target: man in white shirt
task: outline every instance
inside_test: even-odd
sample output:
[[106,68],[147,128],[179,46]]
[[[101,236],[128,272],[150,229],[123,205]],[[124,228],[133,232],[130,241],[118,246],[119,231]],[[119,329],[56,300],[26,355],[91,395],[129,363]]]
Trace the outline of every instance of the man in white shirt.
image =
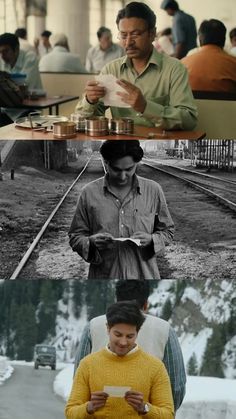
[[80,60],[79,55],[71,53],[69,48],[68,39],[66,35],[62,33],[55,33],[50,36],[50,43],[52,47],[52,51],[45,55],[41,58],[39,64],[39,68],[40,72],[52,72],[87,73],[86,69],[85,69]]
[[95,47],[91,47],[88,51],[86,59],[86,68],[88,72],[94,73],[98,73],[103,68],[105,64],[109,63],[109,62],[121,57],[124,55],[124,49],[119,45],[112,42],[112,35],[110,29],[104,27],[100,27],[97,32],[97,35],[99,44]]

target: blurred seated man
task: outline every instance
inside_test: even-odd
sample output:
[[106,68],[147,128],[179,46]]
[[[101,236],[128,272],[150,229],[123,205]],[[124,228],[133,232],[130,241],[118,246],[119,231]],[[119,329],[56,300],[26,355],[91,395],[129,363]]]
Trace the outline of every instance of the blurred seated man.
[[[130,301],[116,302],[108,308],[106,313],[107,325],[107,345],[99,351],[85,357],[81,362],[75,376],[70,396],[65,409],[66,419],[87,419],[91,416],[93,418],[126,419],[136,419],[146,416],[152,419],[174,419],[174,408],[169,377],[164,365],[161,360],[146,353],[137,345],[136,340],[145,318],[137,303]],[[120,397],[114,397],[118,391]]]
[[40,58],[51,51],[52,49],[49,39],[52,34],[52,32],[47,30],[45,30],[41,33],[40,38],[35,38],[34,43],[36,53],[38,56]]
[[68,39],[66,35],[62,33],[51,34],[50,38],[50,43],[52,47],[52,51],[42,57],[39,62],[39,68],[40,72],[54,72],[83,73],[87,73],[86,69],[85,69],[80,60],[79,55],[71,53],[69,47],[68,43]]
[[[120,40],[125,49],[126,55],[106,65],[101,71],[101,75],[113,75],[117,80],[116,84],[124,90],[115,94],[120,101],[124,103],[124,107],[114,105],[110,107],[113,118],[129,117],[134,120],[134,124],[152,127],[160,124],[165,129],[175,129],[192,130],[197,124],[197,110],[189,84],[187,71],[179,60],[157,52],[153,45],[156,34],[156,17],[154,13],[146,4],[138,2],[132,2],[118,12],[116,22],[118,27]],[[103,98],[106,93],[106,88],[97,81],[90,80],[86,85],[84,98],[77,105],[77,110],[89,112],[95,115],[103,115],[108,107],[104,105]]]
[[86,58],[86,68],[88,72],[94,73],[98,73],[104,66],[106,64],[115,59],[123,56],[124,52],[123,48],[119,45],[112,42],[112,35],[110,29],[104,27],[100,27],[97,32],[98,45],[89,49]]
[[15,32],[15,34],[18,38],[19,39],[20,49],[26,51],[31,51],[35,52],[35,50],[34,46],[29,43],[27,39],[27,30],[24,28],[18,28]]
[[192,90],[208,91],[225,92],[236,93],[236,58],[227,53],[224,49],[226,34],[226,27],[221,21],[214,19],[204,20],[201,24],[198,31],[200,46],[199,51],[189,56],[185,57],[181,60],[188,70],[190,83]]
[[236,56],[236,28],[234,28],[230,31],[229,35],[231,44],[231,49],[230,47],[229,53],[234,56]]
[[[26,83],[29,90],[38,90],[42,89],[42,84],[38,67],[38,60],[35,53],[31,51],[20,50],[19,42],[18,37],[14,34],[9,33],[5,33],[0,36],[0,70],[5,71],[9,73],[17,73],[26,74]],[[2,125],[6,125],[10,123],[20,116],[26,113],[28,111],[25,109],[5,109],[4,111],[7,116],[3,119],[4,115],[1,115],[2,121]]]

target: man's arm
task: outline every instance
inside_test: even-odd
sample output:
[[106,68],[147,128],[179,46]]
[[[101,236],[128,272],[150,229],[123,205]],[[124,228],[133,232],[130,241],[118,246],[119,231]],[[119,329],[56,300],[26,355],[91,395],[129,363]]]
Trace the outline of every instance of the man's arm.
[[174,223],[170,214],[166,201],[164,193],[160,185],[157,185],[159,190],[157,200],[158,200],[156,218],[155,222],[154,229],[152,236],[154,247],[154,253],[158,253],[164,250],[165,246],[169,244],[173,240],[174,230]]
[[182,351],[176,334],[173,328],[170,326],[168,340],[166,345],[164,354],[163,363],[164,363],[170,378],[171,385],[174,403],[175,411],[181,406],[185,394],[186,380],[186,376],[183,358]]
[[75,355],[74,374],[74,376],[81,360],[86,356],[91,353],[92,348],[92,344],[90,331],[90,327],[89,322],[84,328],[80,339],[78,348]]
[[90,263],[101,263],[102,260],[98,250],[97,250],[95,246],[91,246],[90,241],[90,237],[92,234],[89,215],[89,210],[85,191],[82,191],[80,198],[79,198],[75,213],[69,230],[69,241],[70,245],[74,251],[78,253],[84,260]]

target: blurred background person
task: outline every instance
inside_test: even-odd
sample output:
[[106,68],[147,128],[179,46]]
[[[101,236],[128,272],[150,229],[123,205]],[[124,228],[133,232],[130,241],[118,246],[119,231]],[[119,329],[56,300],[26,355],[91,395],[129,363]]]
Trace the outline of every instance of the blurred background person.
[[[26,76],[25,82],[29,90],[42,90],[42,84],[39,71],[38,64],[38,59],[35,53],[31,51],[25,51],[20,49],[18,37],[14,34],[9,33],[5,33],[0,36],[0,70],[5,71],[12,74],[13,73],[25,74]],[[26,109],[17,109],[9,108],[11,109],[4,108],[1,117],[1,126],[9,124],[17,118],[26,114],[30,111]]]
[[40,39],[38,38],[35,39],[34,42],[35,49],[36,53],[39,57],[40,58],[44,55],[51,51],[52,49],[49,39],[52,34],[52,32],[47,30],[44,30],[41,34]]
[[231,45],[230,51],[229,49],[230,54],[236,56],[236,27],[232,29],[229,34]]
[[161,53],[163,52],[167,54],[168,55],[173,56],[174,54],[174,48],[172,38],[172,29],[170,28],[166,28],[158,33],[156,38],[153,44],[157,51]]
[[209,20],[204,20],[201,24],[198,31],[200,46],[199,51],[186,57],[181,60],[188,70],[190,83],[192,90],[200,90],[222,92],[227,92],[236,93],[236,58],[227,53],[224,49],[226,34],[226,27],[221,21],[214,19]]
[[187,55],[187,52],[197,46],[197,42],[196,41],[197,37],[197,33],[195,19],[190,15],[179,9],[178,3],[174,0],[163,0],[160,6],[161,8],[166,11],[168,15],[173,17],[172,32],[174,48],[174,57],[180,59]]
[[86,68],[88,72],[97,73],[102,69],[104,65],[115,59],[124,56],[124,49],[120,45],[113,43],[112,38],[111,30],[103,26],[97,30],[98,45],[89,49],[86,58]]
[[35,50],[34,46],[29,43],[27,39],[27,30],[24,28],[18,28],[17,30],[16,28],[15,34],[18,38],[20,46],[20,49],[26,51],[30,51],[35,52]]
[[69,47],[68,43],[68,39],[66,35],[62,33],[57,33],[51,35],[49,39],[52,49],[49,53],[45,54],[40,60],[39,65],[39,70],[43,72],[58,72],[81,73],[87,73],[86,69],[81,63],[79,55],[71,53]]

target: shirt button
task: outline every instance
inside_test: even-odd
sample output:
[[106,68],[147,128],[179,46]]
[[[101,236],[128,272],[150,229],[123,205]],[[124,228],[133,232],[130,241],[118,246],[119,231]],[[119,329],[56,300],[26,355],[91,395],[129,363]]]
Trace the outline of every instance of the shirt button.
[[124,211],[122,209],[121,214],[124,214]]

